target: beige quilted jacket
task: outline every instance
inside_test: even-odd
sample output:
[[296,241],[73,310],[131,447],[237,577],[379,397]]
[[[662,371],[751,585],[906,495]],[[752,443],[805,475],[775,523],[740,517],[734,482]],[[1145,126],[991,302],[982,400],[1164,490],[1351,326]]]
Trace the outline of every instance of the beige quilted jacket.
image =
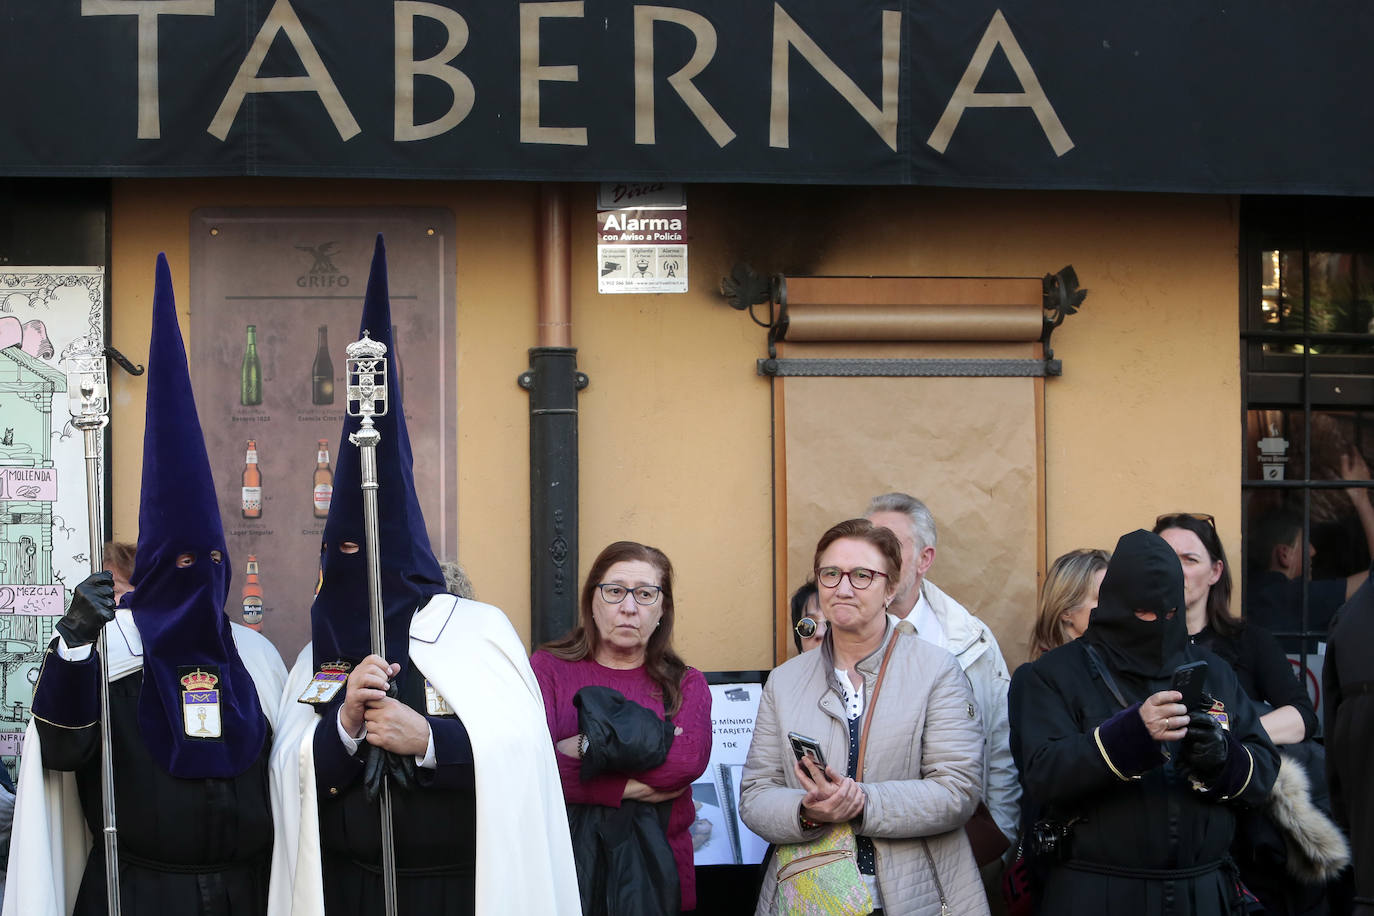
[[[909,634],[897,634],[890,624],[887,639],[898,639],[878,700],[875,719],[870,727],[862,783],[868,798],[859,833],[873,838],[877,856],[877,879],[886,916],[940,916],[941,898],[920,838],[926,839],[951,916],[981,916],[988,913],[984,889],[962,826],[978,806],[983,768],[983,735],[970,684],[952,655]],[[787,733],[792,730],[818,739],[831,766],[843,773],[848,764],[848,730],[828,640],[823,647],[792,659],[773,671],[765,687],[743,776],[741,818],[757,834],[776,845],[814,839],[821,831],[803,831],[799,818],[803,791],[795,776]],[[775,866],[768,864],[756,912],[760,916],[774,914]],[[865,699],[870,698],[885,645],[857,666],[865,680]]]

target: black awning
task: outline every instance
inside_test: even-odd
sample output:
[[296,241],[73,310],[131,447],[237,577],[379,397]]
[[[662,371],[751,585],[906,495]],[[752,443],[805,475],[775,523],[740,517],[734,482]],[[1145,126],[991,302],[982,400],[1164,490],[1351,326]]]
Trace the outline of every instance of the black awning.
[[888,0],[679,0],[644,6],[613,0],[572,2],[321,0],[61,0],[0,0],[0,61],[7,91],[0,127],[0,174],[138,176],[245,175],[473,179],[804,183],[1150,190],[1213,193],[1374,194],[1374,127],[1366,98],[1374,79],[1374,8],[1355,2],[1168,0],[1145,5],[1081,0]]

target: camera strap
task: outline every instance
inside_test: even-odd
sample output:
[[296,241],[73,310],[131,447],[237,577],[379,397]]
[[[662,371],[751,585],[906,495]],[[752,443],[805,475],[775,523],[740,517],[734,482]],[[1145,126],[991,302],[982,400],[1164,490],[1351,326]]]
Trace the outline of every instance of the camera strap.
[[1094,647],[1086,642],[1081,642],[1089,658],[1089,661],[1095,675],[1104,682],[1110,692],[1124,710],[1131,705],[1127,703],[1112,677],[1108,668]]

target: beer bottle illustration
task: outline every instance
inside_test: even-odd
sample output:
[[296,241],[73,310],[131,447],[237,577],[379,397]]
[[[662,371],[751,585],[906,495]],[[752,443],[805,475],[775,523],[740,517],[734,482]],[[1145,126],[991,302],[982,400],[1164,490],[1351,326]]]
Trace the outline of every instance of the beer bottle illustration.
[[260,630],[263,614],[263,602],[262,591],[259,581],[259,569],[256,555],[249,555],[247,559],[246,574],[246,581],[242,591],[243,623],[253,629]]
[[328,350],[327,326],[319,326],[317,333],[317,348],[312,368],[312,403],[316,405],[328,405],[334,403],[334,370]]
[[257,352],[256,325],[248,324],[246,334],[246,345],[241,370],[241,382],[240,401],[243,406],[253,406],[262,404],[262,366]]
[[313,478],[313,513],[315,518],[327,518],[332,496],[332,485],[333,477],[330,465],[330,458],[328,448],[328,440],[318,439],[317,462]]
[[245,464],[242,474],[242,498],[241,505],[242,517],[246,519],[262,518],[262,481],[258,461],[258,454],[255,440],[249,439],[247,445]]

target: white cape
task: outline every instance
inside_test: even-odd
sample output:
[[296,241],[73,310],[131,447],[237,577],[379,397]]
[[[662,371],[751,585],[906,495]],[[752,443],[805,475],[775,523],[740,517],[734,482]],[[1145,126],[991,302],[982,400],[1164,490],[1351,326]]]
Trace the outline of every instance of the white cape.
[[[482,916],[513,914],[581,916],[580,900],[562,790],[547,728],[542,696],[519,637],[499,608],[449,595],[436,595],[413,617],[410,630],[409,658],[442,695],[467,729],[474,755],[476,788],[476,913]],[[305,646],[290,674],[278,718],[281,724],[272,760],[272,795],[277,833],[268,916],[323,916],[324,911],[313,751],[314,730],[320,718],[313,707],[296,701],[312,680],[312,645]]]
[[[4,916],[70,916],[92,841],[84,819],[73,773],[44,770],[36,725],[30,720],[23,743],[3,909]],[[262,709],[274,726],[286,671],[278,651],[266,637],[246,627],[230,623],[236,646],[255,686]],[[110,681],[114,681],[142,667],[142,643],[130,610],[120,609],[106,631]],[[138,829],[136,824],[120,824],[119,829]]]

